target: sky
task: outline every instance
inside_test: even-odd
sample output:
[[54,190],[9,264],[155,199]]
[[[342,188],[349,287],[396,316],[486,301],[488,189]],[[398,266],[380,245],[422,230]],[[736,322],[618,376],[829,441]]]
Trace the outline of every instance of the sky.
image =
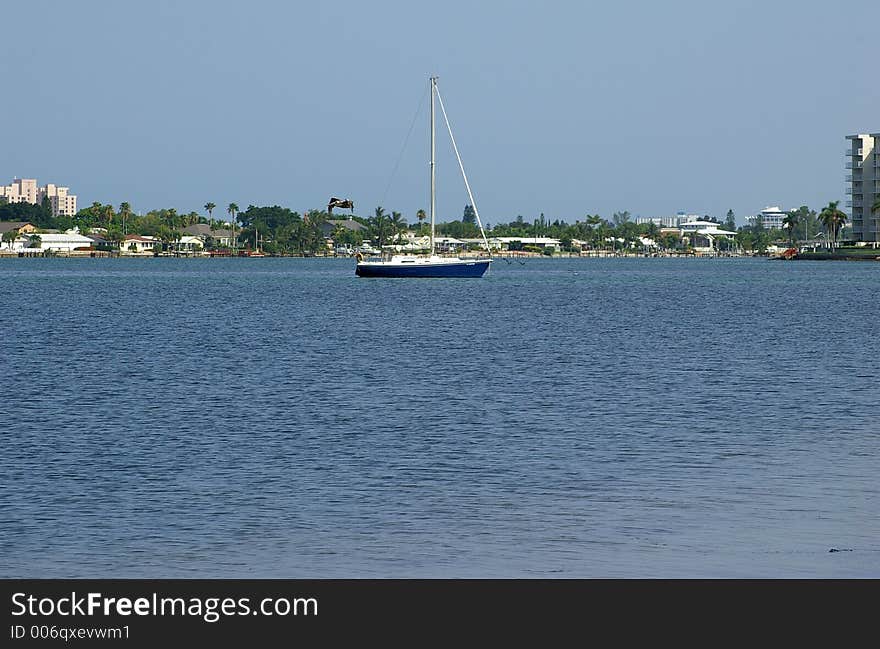
[[[568,221],[626,210],[634,216],[663,216],[682,211],[720,217],[733,209],[739,222],[769,205],[818,207],[844,198],[846,134],[880,132],[880,2],[856,0],[841,5],[825,1],[684,1],[402,2],[149,1],[143,2],[32,0],[4,5],[3,22],[20,27],[0,30],[1,119],[0,183],[22,177],[69,186],[80,204],[130,202],[137,213],[164,207],[204,213],[204,203],[248,205],[282,205],[297,211],[324,207],[331,196],[353,199],[357,214],[370,215],[377,206],[402,212],[410,222],[429,202],[427,89],[429,75],[436,76],[482,220],[491,224],[540,216]],[[437,122],[437,220],[458,220],[468,199],[449,141]]]

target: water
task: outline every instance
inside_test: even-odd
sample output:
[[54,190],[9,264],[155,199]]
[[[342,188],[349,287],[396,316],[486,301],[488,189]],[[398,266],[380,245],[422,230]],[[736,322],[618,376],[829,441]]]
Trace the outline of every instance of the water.
[[507,264],[500,259],[482,280],[367,280],[354,278],[352,261],[293,259],[34,259],[0,261],[0,325],[4,334],[0,362],[0,577],[880,577],[880,504],[877,475],[880,441],[877,343],[880,337],[880,264],[752,260],[580,259]]

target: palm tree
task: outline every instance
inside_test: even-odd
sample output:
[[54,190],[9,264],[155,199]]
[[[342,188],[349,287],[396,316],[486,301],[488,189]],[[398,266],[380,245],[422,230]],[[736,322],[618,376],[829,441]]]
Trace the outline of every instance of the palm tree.
[[395,238],[399,243],[400,235],[408,229],[408,225],[400,212],[393,211],[390,220],[390,224],[391,236]]
[[818,218],[823,224],[827,233],[831,238],[831,247],[834,248],[839,230],[843,227],[847,220],[847,215],[838,208],[839,201],[831,201],[821,212]]
[[157,251],[154,246],[154,254],[159,254],[157,253],[167,251],[170,249],[170,245],[173,240],[174,235],[173,230],[164,224],[159,226],[156,232],[156,236],[162,244]]
[[389,220],[382,207],[376,207],[374,215],[370,220],[369,227],[370,238],[377,246],[381,250],[388,232],[388,222]]
[[794,235],[796,227],[800,224],[800,216],[798,210],[791,210],[783,219],[782,224],[788,231],[788,235],[790,246],[794,246]]
[[167,226],[171,231],[175,228],[177,224],[178,216],[175,208],[171,208],[166,210],[165,217]]
[[19,234],[17,229],[13,229],[3,233],[2,238],[2,242],[7,244],[11,251],[15,240],[18,238]]
[[216,206],[213,202],[209,202],[204,205],[204,207],[209,215],[209,220],[213,221],[212,217],[212,215],[213,209],[217,207]]
[[235,203],[230,203],[227,208],[227,212],[231,215],[232,223],[232,237],[233,253],[235,252],[236,246],[235,227],[236,215],[239,211],[239,206]]
[[122,219],[122,231],[123,237],[126,233],[126,221],[127,217],[131,216],[131,205],[127,202],[122,202],[120,205],[118,214]]
[[421,235],[423,227],[423,222],[427,219],[427,215],[424,209],[419,209],[416,214],[419,224],[419,231]]
[[121,231],[117,228],[113,228],[107,231],[106,240],[110,243],[114,245],[117,249],[121,249],[121,244],[124,240],[124,236]]
[[598,227],[603,223],[603,219],[598,215],[588,215],[586,219],[586,224],[588,232],[588,237],[593,243],[595,249],[599,245],[599,236]]

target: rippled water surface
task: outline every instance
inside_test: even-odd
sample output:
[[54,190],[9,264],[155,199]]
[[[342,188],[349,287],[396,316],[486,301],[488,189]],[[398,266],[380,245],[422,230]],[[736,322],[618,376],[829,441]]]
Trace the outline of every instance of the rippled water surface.
[[284,259],[126,260],[0,259],[0,383],[0,576],[52,577],[880,577],[880,378],[880,264],[757,260],[585,259],[496,263],[481,280],[371,280],[354,278],[353,261]]

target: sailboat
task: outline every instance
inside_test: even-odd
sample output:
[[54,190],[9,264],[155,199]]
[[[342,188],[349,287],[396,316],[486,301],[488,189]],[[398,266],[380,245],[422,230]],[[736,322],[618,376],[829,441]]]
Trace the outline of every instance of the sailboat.
[[488,243],[455,141],[437,84],[437,77],[430,77],[431,99],[430,104],[430,146],[431,150],[430,171],[430,255],[395,255],[388,259],[365,259],[359,256],[355,274],[360,277],[379,277],[396,278],[401,277],[424,278],[482,277],[491,264],[492,258],[473,258],[441,257],[436,254],[435,241],[435,100],[439,103],[459,165],[464,181],[487,251],[489,251]]

